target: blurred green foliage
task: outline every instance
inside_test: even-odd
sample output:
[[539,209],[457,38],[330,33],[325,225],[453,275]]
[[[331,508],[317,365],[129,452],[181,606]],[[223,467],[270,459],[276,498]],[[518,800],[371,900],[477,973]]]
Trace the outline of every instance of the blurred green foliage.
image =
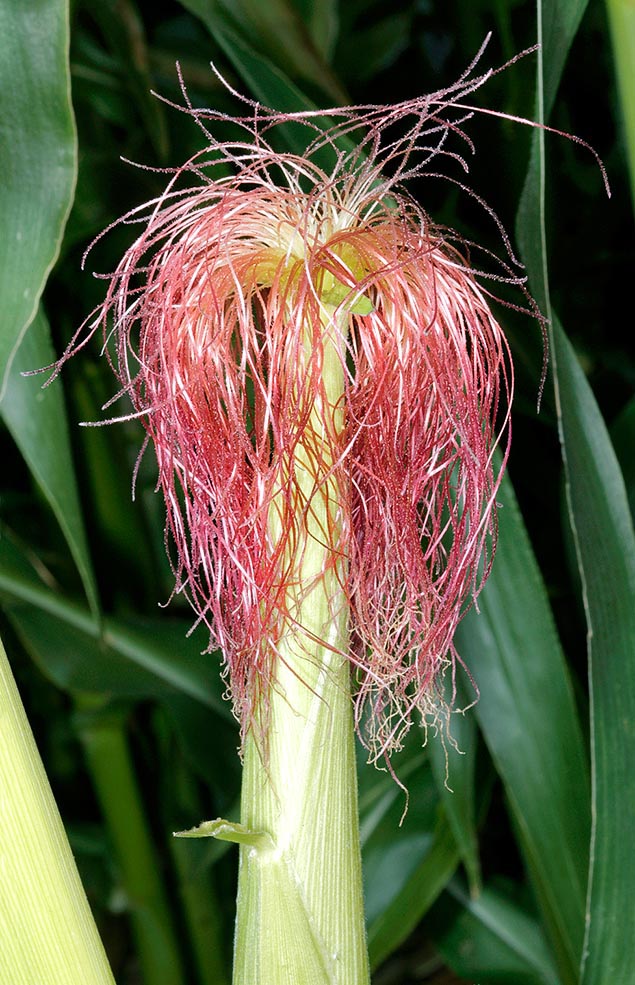
[[[0,504],[0,627],[119,983],[217,985],[230,980],[236,857],[222,843],[173,843],[170,833],[218,815],[236,818],[240,773],[237,734],[214,657],[200,655],[207,642],[181,596],[174,597],[151,453],[140,460],[132,501],[131,480],[142,439],[138,425],[77,428],[118,412],[101,410],[115,390],[98,343],[86,347],[49,389],[19,372],[51,363],[104,294],[90,270],[111,271],[133,235],[129,225],[118,225],[95,245],[82,272],[81,257],[92,239],[124,212],[162,192],[164,172],[199,150],[205,136],[183,112],[176,60],[193,106],[232,111],[237,104],[209,67],[210,59],[234,88],[281,110],[400,100],[442,88],[459,76],[492,31],[483,65],[496,66],[534,44],[541,23],[544,84],[551,124],[589,142],[605,161],[614,197],[608,203],[594,156],[569,140],[483,114],[471,123],[470,184],[495,210],[510,231],[525,186],[517,233],[534,295],[547,315],[557,310],[570,342],[553,319],[551,370],[537,416],[543,342],[535,322],[510,308],[499,309],[514,353],[517,383],[510,476],[501,493],[499,551],[488,588],[460,628],[458,647],[481,691],[480,701],[455,727],[463,755],[443,750],[438,737],[415,734],[394,765],[411,798],[402,826],[403,793],[389,775],[360,764],[360,800],[370,947],[377,985],[457,981],[538,985],[628,985],[635,955],[635,874],[629,838],[635,782],[627,767],[635,755],[635,542],[632,523],[635,359],[629,323],[625,324],[634,251],[626,152],[603,5],[555,0],[536,6],[523,0],[436,3],[432,0],[162,0],[40,1],[37,22],[29,6],[0,0],[3,164],[0,356],[4,387]],[[503,244],[489,215],[453,184],[433,179],[411,188],[434,218],[499,253]],[[473,97],[477,105],[537,120],[536,55],[528,55],[495,77]],[[586,922],[590,923],[586,969],[580,970]]]

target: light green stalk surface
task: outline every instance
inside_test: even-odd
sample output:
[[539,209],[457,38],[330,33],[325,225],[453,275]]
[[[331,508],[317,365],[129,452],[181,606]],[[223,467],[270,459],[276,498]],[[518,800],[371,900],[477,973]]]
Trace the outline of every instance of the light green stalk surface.
[[85,896],[65,832],[3,648],[0,643],[0,982],[4,985],[114,985],[114,981]]
[[[287,589],[287,606],[291,616],[278,645],[275,684],[268,698],[268,740],[264,759],[251,734],[246,740],[241,811],[243,828],[255,835],[241,843],[233,985],[365,985],[369,979],[364,923],[353,724],[348,653],[348,604],[341,587],[346,559],[334,561],[331,548],[345,491],[328,472],[332,466],[326,455],[325,419],[338,431],[343,425],[343,372],[336,339],[326,338],[334,328],[332,308],[324,307],[325,334],[323,371],[324,407],[319,396],[315,400],[305,443],[297,448],[289,462],[309,509],[295,514],[300,532],[289,561],[294,573]],[[271,504],[269,528],[273,545],[278,541],[281,528],[280,512],[285,508],[281,496]]]
[[[308,325],[301,357],[305,362],[288,385],[311,388],[311,392],[295,394],[300,407],[310,400],[310,412],[298,444],[290,450],[269,506],[268,529],[272,553],[280,548],[279,568],[285,575],[285,615],[278,629],[273,683],[262,701],[255,727],[245,738],[240,824],[219,819],[178,834],[185,837],[213,837],[239,843],[240,851],[233,985],[370,985],[364,918],[353,717],[350,689],[349,638],[349,606],[344,588],[347,562],[343,523],[349,491],[335,470],[332,451],[344,426],[344,375],[342,359],[347,312],[339,324],[334,307],[349,291],[336,289],[325,276],[322,286],[321,386],[313,393],[313,338]],[[347,307],[347,311],[369,312],[370,301],[359,295]],[[289,532],[289,510],[293,509],[293,532]],[[293,503],[289,503],[286,488],[293,488]]]

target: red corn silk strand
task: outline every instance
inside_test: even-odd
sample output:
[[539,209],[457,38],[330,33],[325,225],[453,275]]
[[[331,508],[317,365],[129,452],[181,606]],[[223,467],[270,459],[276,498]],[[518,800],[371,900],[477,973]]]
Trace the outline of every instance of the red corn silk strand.
[[[282,114],[248,102],[247,113],[231,119],[247,136],[226,145],[214,140],[208,125],[223,114],[184,107],[204,129],[210,146],[173,173],[163,196],[123,218],[142,229],[109,280],[105,302],[74,338],[57,368],[101,326],[114,371],[155,447],[178,593],[185,592],[210,634],[209,650],[221,648],[236,713],[245,732],[274,680],[279,641],[297,616],[299,562],[313,497],[341,495],[324,528],[324,572],[336,572],[337,591],[350,608],[351,662],[357,673],[356,720],[374,759],[397,748],[415,713],[443,715],[439,677],[456,659],[452,639],[457,623],[486,580],[495,544],[495,500],[502,469],[493,464],[498,443],[506,460],[513,379],[506,340],[489,307],[489,299],[455,234],[434,225],[400,185],[404,177],[432,174],[431,161],[466,162],[448,143],[453,138],[471,146],[462,128],[470,114],[456,104],[488,77],[466,75],[444,92],[393,107],[358,107],[319,114]],[[276,153],[270,145],[270,132],[290,121],[307,129],[307,155]],[[327,350],[338,354],[344,377],[343,410],[330,404],[322,371]],[[293,463],[298,453],[311,474],[312,489],[298,479]],[[493,279],[523,284],[503,263]],[[327,174],[315,161],[327,147],[334,164]],[[355,151],[342,144],[343,135],[359,140]]]

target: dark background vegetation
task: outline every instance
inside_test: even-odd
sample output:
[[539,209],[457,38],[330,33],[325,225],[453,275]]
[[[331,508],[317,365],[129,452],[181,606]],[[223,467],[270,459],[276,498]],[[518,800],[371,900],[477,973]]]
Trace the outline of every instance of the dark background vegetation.
[[[192,618],[184,600],[171,598],[172,580],[163,545],[163,506],[153,491],[153,456],[143,458],[133,504],[130,482],[142,435],[136,424],[79,429],[77,421],[98,421],[114,387],[96,342],[64,368],[63,381],[75,469],[101,609],[130,644],[118,648],[116,633],[87,633],[70,623],[65,600],[89,617],[80,576],[55,519],[9,431],[0,432],[3,461],[0,512],[5,541],[59,606],[49,617],[3,581],[0,628],[118,983],[220,985],[229,979],[237,856],[215,844],[173,844],[169,832],[218,815],[236,816],[239,785],[238,737],[217,679],[218,660],[200,656],[205,634],[184,637]],[[272,64],[318,105],[398,101],[445,87],[460,74],[492,31],[482,67],[499,65],[536,42],[536,10],[526,1],[355,0],[312,5],[308,0],[207,4],[228,32],[223,39],[192,11],[202,3],[76,0],[72,5],[70,66],[79,145],[78,187],[57,262],[43,300],[58,354],[104,293],[91,270],[111,271],[133,234],[121,225],[95,246],[83,272],[80,259],[92,239],[125,211],[161,192],[166,175],[133,167],[120,158],[158,167],[177,166],[201,146],[202,135],[189,118],[150,95],[150,90],[182,103],[175,67],[178,59],[192,103],[235,111],[236,104],[208,68],[211,59],[233,87],[250,94],[249,83],[226,48],[232,36]],[[418,734],[395,767],[411,791],[411,810],[401,829],[402,794],[385,774],[360,766],[362,822],[375,985],[455,982],[562,983],[578,981],[553,924],[513,800],[513,786],[485,718],[457,726],[467,765],[452,756],[449,786],[460,788],[449,806],[440,756]],[[605,9],[592,0],[573,42],[550,124],[587,140],[604,161],[614,195],[607,201],[598,165],[590,151],[557,135],[547,135],[547,235],[552,299],[614,440],[631,494],[635,356],[632,338],[633,217]],[[509,470],[565,653],[585,748],[589,721],[585,614],[564,501],[562,460],[551,375],[547,380],[540,414],[536,413],[544,343],[536,320],[499,308],[514,354],[517,385]],[[534,131],[529,127],[481,114],[469,126],[478,151],[470,161],[470,185],[494,208],[513,233]],[[422,180],[411,188],[434,219],[499,253],[503,245],[488,215],[450,184]],[[534,119],[536,55],[526,55],[473,96],[475,104]],[[166,681],[153,662],[158,647],[168,666],[186,663],[208,697]],[[520,576],[514,587],[519,611],[524,608],[526,586]],[[575,817],[589,815],[588,799],[567,807]],[[163,979],[144,952],[163,953]],[[137,663],[126,656],[133,641],[143,656]],[[131,775],[130,800],[117,794]],[[130,871],[146,852],[144,875]],[[580,943],[581,925],[569,935]]]

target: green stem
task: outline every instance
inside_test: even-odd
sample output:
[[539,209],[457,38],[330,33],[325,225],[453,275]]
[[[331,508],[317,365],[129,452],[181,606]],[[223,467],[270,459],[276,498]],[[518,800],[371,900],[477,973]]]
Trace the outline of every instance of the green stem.
[[180,952],[161,878],[151,833],[147,824],[130,756],[121,712],[113,711],[91,713],[85,698],[80,706],[86,709],[80,720],[79,731],[96,791],[109,832],[129,905],[132,930],[145,985],[182,985],[185,981]]
[[[267,730],[264,752],[250,732],[246,739],[241,808],[242,825],[233,985],[364,985],[369,979],[364,923],[353,721],[351,701],[347,602],[343,589],[345,559],[336,559],[331,548],[345,491],[329,473],[327,428],[341,429],[343,422],[343,371],[336,340],[327,337],[333,330],[332,308],[324,308],[322,393],[316,395],[306,438],[288,463],[304,501],[295,517],[300,530],[293,556],[286,559],[292,572],[285,602],[291,616],[278,641],[274,684],[266,698]],[[284,495],[271,503],[269,529],[274,544],[283,529]],[[304,356],[310,358],[308,337]]]
[[0,939],[0,982],[15,985],[114,985],[114,981],[83,890],[67,838],[3,649],[0,643]]

